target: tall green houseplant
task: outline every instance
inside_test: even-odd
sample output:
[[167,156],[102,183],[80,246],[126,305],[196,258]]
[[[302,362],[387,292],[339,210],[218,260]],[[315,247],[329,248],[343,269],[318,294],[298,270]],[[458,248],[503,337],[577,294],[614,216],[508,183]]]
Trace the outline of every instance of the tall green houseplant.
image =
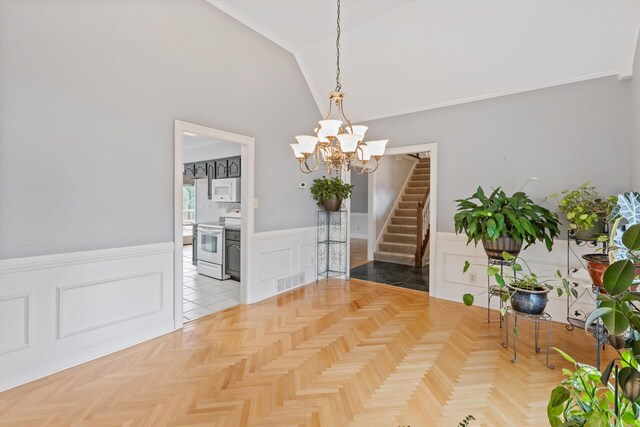
[[545,208],[533,202],[526,193],[519,191],[509,197],[499,186],[488,197],[482,187],[478,187],[475,193],[468,198],[456,200],[458,204],[454,220],[456,233],[466,233],[468,239],[467,244],[473,241],[476,245],[481,240],[489,258],[501,259],[504,251],[516,257],[525,242],[527,247],[538,241],[545,243],[546,247],[550,251],[553,245],[553,239],[559,235],[559,223],[557,215]]

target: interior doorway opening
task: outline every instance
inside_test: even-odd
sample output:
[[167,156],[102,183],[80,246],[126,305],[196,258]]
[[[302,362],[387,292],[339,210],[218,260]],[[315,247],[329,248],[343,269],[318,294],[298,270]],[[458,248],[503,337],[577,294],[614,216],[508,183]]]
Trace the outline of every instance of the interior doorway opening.
[[[351,205],[351,277],[420,291],[429,292],[434,274],[433,270],[435,251],[436,198],[437,194],[436,180],[437,166],[436,143],[411,146],[389,148],[383,157],[378,171],[367,178],[366,213],[357,212],[362,204],[354,186],[354,199]],[[364,240],[356,225],[363,222],[363,214],[366,219],[366,236]]]
[[253,230],[253,208],[252,204],[254,191],[253,164],[254,142],[252,138],[186,122],[175,121],[174,222],[175,267],[174,276],[174,306],[176,329],[185,323],[246,302],[249,298],[251,278],[250,259]]

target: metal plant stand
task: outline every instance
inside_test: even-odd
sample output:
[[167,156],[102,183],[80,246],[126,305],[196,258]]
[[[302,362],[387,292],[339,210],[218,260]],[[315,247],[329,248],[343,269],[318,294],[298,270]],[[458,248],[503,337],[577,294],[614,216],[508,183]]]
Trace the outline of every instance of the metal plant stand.
[[346,210],[342,210],[333,212],[322,210],[318,210],[316,228],[317,233],[316,238],[317,246],[317,275],[316,282],[322,278],[337,277],[343,277],[349,281],[349,270],[347,267],[347,252],[348,248],[347,241],[348,217]]
[[[487,295],[488,299],[487,310],[487,320],[489,324],[491,320],[490,314],[491,306],[491,299],[495,296],[499,297],[500,310],[504,309],[504,302],[509,293],[507,289],[496,284],[491,284],[491,277],[487,275]],[[491,258],[488,258],[488,266],[500,266],[500,273],[504,278],[504,266],[510,267],[514,263],[514,259],[509,261]],[[501,311],[499,320],[501,328],[503,319],[502,313]],[[515,277],[515,271],[514,273],[514,279]]]
[[517,360],[518,329],[518,320],[521,319],[532,321],[534,322],[534,348],[536,353],[540,352],[539,342],[540,326],[540,322],[543,321],[547,323],[548,330],[547,335],[546,360],[546,366],[552,370],[556,366],[549,364],[550,344],[552,329],[552,317],[546,312],[539,315],[535,315],[519,312],[514,310],[510,307],[507,307],[505,317],[505,330],[506,342],[502,344],[504,348],[509,348],[509,314],[514,318],[514,352],[512,362],[515,364]]
[[[573,307],[582,295],[591,295],[591,298],[594,302],[594,310],[600,306],[596,298],[600,292],[600,288],[592,284],[590,294],[588,287],[583,287],[582,291],[576,291],[577,295],[571,302],[571,295],[567,294],[566,300],[567,318],[568,324],[564,327],[571,332],[574,328],[585,329],[585,323],[588,313]],[[590,325],[586,325],[588,330],[595,339],[596,367],[599,371],[600,367],[601,351],[605,349],[605,346],[608,342],[608,332],[601,321],[597,320]],[[572,270],[570,263],[572,253],[582,263],[579,257],[576,256],[571,247],[572,244],[578,247],[590,247],[597,249],[601,244],[604,253],[607,249],[607,242],[605,241],[600,243],[595,240],[579,240],[573,233],[567,232],[567,276],[568,278]],[[569,281],[569,285],[575,289],[581,286],[577,283]]]

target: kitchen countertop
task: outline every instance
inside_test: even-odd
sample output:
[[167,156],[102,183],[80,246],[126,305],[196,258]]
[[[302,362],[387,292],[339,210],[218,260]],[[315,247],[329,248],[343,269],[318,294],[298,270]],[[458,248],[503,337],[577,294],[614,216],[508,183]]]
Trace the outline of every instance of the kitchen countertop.
[[207,225],[219,226],[223,226],[225,229],[232,230],[236,230],[240,231],[242,227],[238,224],[225,224],[224,222],[216,221],[203,221],[201,222],[194,222],[193,225],[196,226],[200,224]]

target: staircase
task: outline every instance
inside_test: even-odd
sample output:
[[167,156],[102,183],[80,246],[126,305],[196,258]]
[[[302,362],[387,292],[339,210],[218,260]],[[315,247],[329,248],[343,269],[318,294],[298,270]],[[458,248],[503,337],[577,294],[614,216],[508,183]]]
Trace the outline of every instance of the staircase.
[[[374,260],[406,265],[415,266],[417,222],[416,211],[418,204],[422,200],[429,189],[430,165],[430,158],[421,158],[414,168],[409,179],[405,185],[383,233],[382,238],[378,245],[378,250],[374,252]],[[422,267],[428,263],[428,250],[421,262]]]

